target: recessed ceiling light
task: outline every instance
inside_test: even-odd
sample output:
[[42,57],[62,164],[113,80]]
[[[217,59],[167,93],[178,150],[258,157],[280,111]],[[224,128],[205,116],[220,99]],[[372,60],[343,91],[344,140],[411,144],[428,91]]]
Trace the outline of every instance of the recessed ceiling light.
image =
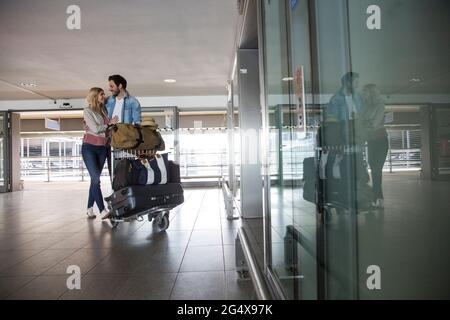
[[289,81],[293,81],[295,79],[292,77],[286,77],[281,80],[287,82]]
[[169,83],[176,83],[176,80],[174,79],[165,79],[164,82]]
[[37,87],[37,84],[33,83],[27,83],[24,82],[20,83],[21,86],[26,87]]

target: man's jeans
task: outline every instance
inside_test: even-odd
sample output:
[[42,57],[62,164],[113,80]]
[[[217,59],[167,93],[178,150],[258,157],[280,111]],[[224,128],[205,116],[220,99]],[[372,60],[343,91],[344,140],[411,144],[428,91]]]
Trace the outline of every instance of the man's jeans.
[[83,143],[81,150],[82,156],[90,176],[91,181],[90,183],[88,203],[88,208],[93,207],[95,201],[101,213],[105,208],[103,198],[100,186],[100,179],[101,173],[103,169],[108,150],[107,146],[97,146],[89,144]]

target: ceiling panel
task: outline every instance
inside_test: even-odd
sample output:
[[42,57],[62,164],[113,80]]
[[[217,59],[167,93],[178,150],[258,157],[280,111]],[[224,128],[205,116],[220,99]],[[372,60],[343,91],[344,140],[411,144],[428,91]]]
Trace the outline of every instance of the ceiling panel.
[[[137,0],[129,1],[107,0],[80,0],[76,2],[81,8],[81,30],[68,30],[66,26],[66,9],[74,1],[48,0],[18,0],[0,2],[0,79],[13,83],[30,82],[38,84],[36,90],[54,98],[77,98],[84,97],[90,86],[106,87],[108,75],[119,73],[126,77],[132,94],[142,96],[181,95],[207,95],[226,94],[225,86],[231,66],[238,14],[235,1],[211,0]],[[0,100],[19,99],[37,99],[18,90],[0,89]],[[173,77],[178,82],[170,85],[162,81]]]

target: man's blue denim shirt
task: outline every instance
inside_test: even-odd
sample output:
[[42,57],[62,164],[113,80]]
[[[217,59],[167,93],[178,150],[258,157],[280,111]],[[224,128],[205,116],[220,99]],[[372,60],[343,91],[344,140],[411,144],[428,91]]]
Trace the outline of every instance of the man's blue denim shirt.
[[[124,97],[124,104],[122,110],[122,123],[133,124],[141,124],[141,107],[139,101],[134,97],[128,94],[128,90]],[[116,100],[116,96],[109,96],[105,104],[108,114],[108,116],[111,120],[114,111]]]

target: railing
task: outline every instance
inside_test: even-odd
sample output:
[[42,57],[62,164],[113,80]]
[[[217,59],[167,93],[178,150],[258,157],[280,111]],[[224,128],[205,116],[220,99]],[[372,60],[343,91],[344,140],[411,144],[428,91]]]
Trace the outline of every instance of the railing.
[[[37,157],[21,158],[21,179],[27,181],[46,181],[48,182],[56,180],[78,180],[83,181],[90,176],[81,156],[75,156],[63,157],[55,156],[53,157]],[[226,152],[218,153],[199,153],[190,152],[186,153],[181,153],[181,179],[218,179],[226,173],[228,168]],[[109,176],[106,163],[102,172],[102,176]]]
[[[390,173],[404,171],[417,171],[421,169],[422,162],[421,157],[421,150],[416,148],[417,149],[389,149],[384,166],[383,170]],[[314,153],[311,152],[299,151],[290,152],[288,151],[283,159],[283,174],[284,178],[299,179],[303,176],[303,159],[307,157],[314,157]],[[270,174],[276,177],[278,173],[276,151],[271,151],[271,157]],[[292,159],[299,159],[302,161],[292,161]]]
[[[21,159],[21,175],[23,180],[37,180],[42,181],[63,180],[74,180],[78,179],[84,181],[89,175],[81,156],[60,157],[57,156],[53,157],[33,157]],[[181,177],[184,179],[200,179],[204,178],[213,179],[218,179],[228,173],[228,160],[226,152],[215,153],[213,152],[182,152],[180,156],[181,164]],[[421,149],[389,149],[384,168],[385,171],[392,172],[410,170],[420,170],[421,166]],[[300,151],[294,151],[293,156],[285,157],[283,164],[283,173],[286,178],[301,178],[303,174],[303,161],[297,162],[292,161],[292,159],[302,159],[309,156],[314,156],[310,152]],[[277,167],[275,163],[276,156],[275,152],[271,152],[273,161],[271,167],[271,175],[277,175]],[[106,164],[101,176],[108,176]]]
[[420,170],[421,168],[421,149],[389,149],[386,161],[384,166],[384,170],[391,172],[399,171]]
[[214,152],[180,152],[180,164],[181,174],[182,178],[191,178],[209,176],[207,177],[219,178],[223,176],[228,170],[227,154],[225,151],[220,153]]
[[[43,157],[21,158],[21,179],[31,181],[44,181],[49,182],[53,180],[77,180],[84,181],[89,175],[81,156],[70,156],[68,157]],[[102,172],[102,176],[109,176],[106,163]]]

